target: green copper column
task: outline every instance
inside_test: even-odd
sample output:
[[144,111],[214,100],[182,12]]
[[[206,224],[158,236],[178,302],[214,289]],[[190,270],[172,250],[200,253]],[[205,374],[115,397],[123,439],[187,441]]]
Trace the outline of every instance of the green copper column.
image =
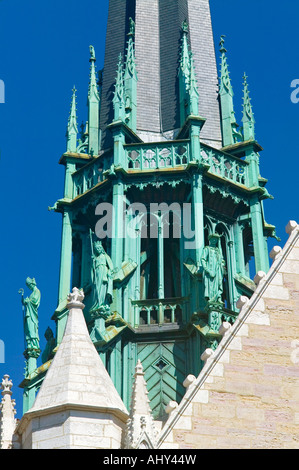
[[164,294],[164,239],[163,228],[162,215],[159,216],[158,227],[158,298],[160,299],[164,299],[165,295]]
[[[269,261],[268,256],[265,250],[262,209],[261,202],[256,194],[250,199],[250,206],[251,220],[253,239],[255,261],[256,273],[260,270],[266,272],[269,270]],[[253,145],[249,145],[248,149],[246,152],[246,160],[249,164],[248,171],[249,187],[259,187],[259,156],[254,149]]]
[[76,170],[76,166],[74,162],[69,158],[66,158],[65,179],[64,198],[67,199],[73,199],[73,180],[72,175]]
[[243,228],[237,221],[234,226],[234,231],[235,249],[236,263],[236,267],[237,273],[239,273],[243,275],[245,275],[245,260],[244,256],[243,235]]
[[[59,283],[58,302],[58,312],[63,312],[66,308],[65,304],[67,297],[70,292],[71,284],[72,260],[72,237],[71,214],[67,209],[64,210],[63,219],[62,233],[61,250],[60,273]],[[59,320],[57,317],[57,345],[61,342],[64,332],[67,317],[64,313]]]
[[193,175],[192,187],[192,191],[193,213],[194,221],[195,253],[195,261],[198,268],[200,265],[202,251],[204,247],[204,218],[203,205],[202,182],[202,175],[198,173]]
[[70,292],[71,278],[72,254],[72,236],[71,215],[69,211],[65,209],[63,216],[62,240],[61,247],[61,260],[60,269],[59,292],[59,303],[65,300]]
[[[115,181],[113,188],[113,222],[111,246],[111,257],[112,261],[115,271],[122,269],[123,255],[124,229],[124,215],[125,211],[124,194],[124,189],[122,181]],[[115,289],[114,299],[114,303],[113,308],[119,313],[121,313],[122,309],[121,289]]]
[[250,200],[250,209],[252,226],[253,244],[254,248],[255,264],[256,272],[261,271],[268,272],[269,268],[269,260],[267,255],[265,251],[264,243],[263,222],[262,215],[261,204],[257,196],[256,196]]

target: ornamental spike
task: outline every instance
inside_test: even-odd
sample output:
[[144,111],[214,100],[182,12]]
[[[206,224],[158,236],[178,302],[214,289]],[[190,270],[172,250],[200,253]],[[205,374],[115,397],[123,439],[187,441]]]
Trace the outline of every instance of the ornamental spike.
[[251,100],[249,95],[249,91],[247,79],[248,78],[244,72],[243,81],[244,86],[243,107],[243,120],[242,118],[243,126],[244,140],[255,140],[255,121],[251,103]]
[[188,42],[188,32],[189,30],[187,21],[185,20],[182,25],[182,31],[183,33],[181,42],[180,63],[180,69],[181,73],[185,76],[186,80],[186,83],[189,83],[190,63],[189,49]]
[[237,125],[234,109],[233,97],[234,95],[233,91],[228,67],[227,56],[227,51],[224,45],[226,36],[222,35],[220,41],[221,63],[221,68],[220,87],[219,91],[221,107],[222,121],[223,147],[228,146],[243,140],[243,137],[238,129],[238,123]]
[[134,42],[135,28],[135,24],[131,17],[130,19],[130,29],[128,35],[128,39],[126,59],[125,69],[124,76],[124,91],[125,95],[124,99],[125,103],[125,122],[135,133],[137,126],[137,73],[135,57],[135,46]]
[[131,17],[130,19],[130,30],[128,34],[129,40],[128,39],[127,52],[126,58],[125,75],[125,79],[130,78],[132,77],[137,79],[137,75],[135,57],[134,35],[135,33],[135,24]]
[[227,54],[226,56],[227,51],[225,47],[224,46],[224,40],[225,36],[223,35],[222,34],[220,42],[221,62],[221,68],[220,89],[220,94],[227,93],[229,93],[232,97],[233,95],[233,91],[228,67],[227,58]]
[[76,91],[75,85],[72,90],[72,93],[71,108],[68,121],[67,132],[67,151],[70,152],[76,152],[77,144],[77,135],[78,131],[77,120],[76,97]]
[[89,129],[88,146],[88,154],[94,155],[98,155],[100,145],[99,142],[99,108],[100,98],[98,86],[97,76],[95,62],[96,62],[95,51],[93,46],[89,46],[90,56],[90,77],[88,93],[88,125]]
[[125,119],[125,114],[124,91],[124,78],[123,65],[122,54],[120,54],[117,68],[117,72],[113,102],[114,108],[114,120],[116,121],[120,120],[124,121]]
[[88,95],[88,99],[90,100],[94,98],[99,101],[100,100],[98,87],[97,80],[96,68],[95,64],[96,60],[94,47],[93,46],[89,46],[90,54],[90,59],[89,61],[91,65],[90,66],[90,77]]

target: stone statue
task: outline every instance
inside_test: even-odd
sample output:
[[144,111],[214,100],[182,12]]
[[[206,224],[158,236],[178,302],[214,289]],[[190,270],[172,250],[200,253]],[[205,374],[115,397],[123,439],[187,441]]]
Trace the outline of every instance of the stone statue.
[[34,278],[32,279],[28,277],[26,280],[26,285],[32,292],[31,296],[24,299],[22,296],[22,302],[24,306],[24,329],[26,345],[28,350],[34,349],[39,351],[39,345],[38,322],[38,309],[40,304],[41,296],[40,292],[36,285],[36,282]]
[[104,249],[101,241],[95,241],[92,246],[93,246],[92,260],[93,262],[93,275],[92,298],[92,307],[89,312],[94,312],[100,310],[109,310],[109,306],[112,302],[113,296],[113,264],[111,258],[107,254]]
[[204,298],[210,302],[222,302],[223,286],[223,279],[224,275],[225,263],[219,244],[220,235],[216,234],[209,235],[209,246],[204,248],[202,258],[204,290]]

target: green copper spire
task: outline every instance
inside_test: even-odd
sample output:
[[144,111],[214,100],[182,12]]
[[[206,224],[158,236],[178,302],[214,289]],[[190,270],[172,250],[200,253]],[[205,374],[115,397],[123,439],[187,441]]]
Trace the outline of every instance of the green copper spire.
[[77,122],[76,101],[76,90],[74,85],[72,92],[73,92],[72,97],[71,108],[69,117],[68,121],[67,132],[66,137],[67,135],[67,152],[76,152],[77,146],[77,137],[78,131]]
[[119,60],[117,70],[117,74],[116,79],[114,96],[113,100],[114,112],[114,121],[125,121],[125,111],[124,88],[124,76],[123,67],[122,54],[119,55]]
[[245,72],[243,77],[244,81],[244,86],[243,109],[243,126],[244,140],[255,140],[255,124],[254,115],[252,109],[251,100],[249,96],[249,92],[246,73],[245,75]]
[[126,124],[135,132],[137,127],[137,74],[135,58],[135,47],[134,42],[135,28],[135,24],[131,17],[130,19],[130,30],[128,35],[129,39],[128,40],[126,61],[124,77],[125,97]]
[[220,44],[221,60],[221,67],[220,90],[219,90],[221,106],[222,122],[223,144],[224,147],[235,143],[241,140],[242,138],[241,134],[237,131],[238,125],[235,116],[233,101],[233,97],[234,95],[231,82],[226,55],[227,51],[224,46],[224,40],[225,36],[221,36]]
[[97,81],[95,62],[96,62],[94,47],[90,45],[90,78],[88,94],[88,126],[89,138],[88,153],[91,154],[98,155],[99,149],[99,109],[100,99]]

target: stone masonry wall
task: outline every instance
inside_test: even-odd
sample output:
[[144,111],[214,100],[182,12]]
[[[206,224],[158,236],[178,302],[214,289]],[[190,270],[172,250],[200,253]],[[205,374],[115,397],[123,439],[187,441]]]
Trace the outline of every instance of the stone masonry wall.
[[284,249],[276,258],[268,274],[259,282],[256,292],[248,304],[243,306],[237,323],[226,333],[214,354],[206,363],[202,373],[189,388],[181,404],[171,414],[161,433],[160,440],[160,448],[244,448],[282,448],[298,448],[299,444],[299,229],[297,225]]

